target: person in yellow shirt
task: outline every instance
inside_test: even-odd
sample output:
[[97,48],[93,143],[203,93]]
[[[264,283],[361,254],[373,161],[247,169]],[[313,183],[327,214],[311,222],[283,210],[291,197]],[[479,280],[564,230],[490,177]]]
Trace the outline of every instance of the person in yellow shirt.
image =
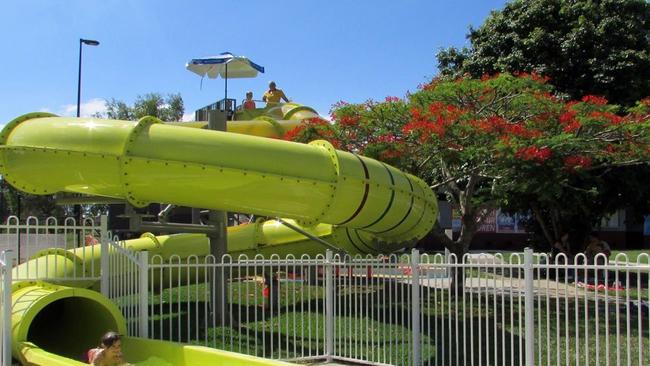
[[267,105],[271,104],[275,104],[280,102],[280,100],[284,100],[285,102],[289,102],[289,100],[281,89],[277,89],[274,81],[269,82],[269,90],[264,93],[262,100],[267,103]]

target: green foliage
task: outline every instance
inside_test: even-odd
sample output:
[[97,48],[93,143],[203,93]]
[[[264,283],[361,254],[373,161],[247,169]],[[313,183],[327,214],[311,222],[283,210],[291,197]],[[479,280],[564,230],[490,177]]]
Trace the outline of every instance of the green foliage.
[[182,98],[179,94],[169,94],[166,98],[158,93],[150,93],[138,96],[132,107],[124,102],[113,98],[106,102],[106,118],[124,120],[137,120],[146,116],[153,116],[164,121],[172,122],[181,120],[184,112],[184,106]]
[[612,102],[628,106],[650,94],[650,4],[643,0],[574,1],[566,0],[514,0],[506,5],[503,10],[493,12],[479,28],[470,30],[468,37],[472,46],[471,50],[451,48],[441,50],[437,56],[439,69],[442,75],[457,77],[467,73],[475,77],[496,72],[535,72],[549,77],[558,90],[577,100],[586,94],[602,95]]

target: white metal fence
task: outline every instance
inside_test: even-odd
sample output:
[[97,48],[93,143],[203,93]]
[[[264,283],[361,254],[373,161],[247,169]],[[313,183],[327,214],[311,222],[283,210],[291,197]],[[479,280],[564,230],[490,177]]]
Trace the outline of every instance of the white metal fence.
[[[364,258],[333,255],[295,258],[225,257],[221,264],[212,257],[152,257],[147,267],[130,284],[138,287],[138,301],[131,295],[112,297],[119,302],[134,301],[127,316],[132,324],[153,338],[198,344],[265,357],[293,360],[328,359],[376,364],[415,365],[649,365],[650,357],[648,302],[650,257],[643,253],[633,262],[620,255],[606,266],[604,257],[589,265],[582,254],[569,262],[566,257],[550,258],[546,254],[521,253],[506,257],[499,255],[467,255],[459,262],[452,256],[418,254],[416,250],[410,255],[394,255]],[[218,297],[216,282],[225,280],[226,297]],[[144,263],[142,258],[132,257],[129,265]],[[142,292],[144,282],[150,285]]]
[[[44,279],[51,281],[101,281],[101,290],[119,306],[127,320],[130,335],[199,344],[270,358],[297,360],[346,360],[373,364],[426,365],[650,365],[650,317],[648,308],[650,281],[650,256],[646,253],[632,259],[620,254],[607,263],[604,257],[588,260],[584,256],[549,258],[546,254],[520,253],[505,257],[501,255],[467,255],[458,262],[454,255],[421,254],[357,257],[329,254],[317,257],[255,258],[225,256],[222,263],[213,257],[148,256],[147,252],[134,252],[107,232],[105,218],[98,224],[88,220],[81,226],[68,219],[61,225],[50,219],[42,222],[32,218],[21,224],[15,218],[0,227],[0,235],[15,241],[10,254],[22,259],[40,257],[40,265],[20,271],[13,280]],[[7,289],[12,261],[5,254],[0,257],[3,326],[2,351],[7,350],[9,322],[4,321],[11,306],[10,293]],[[102,252],[110,255],[98,256],[88,244],[102,240]],[[74,256],[62,253],[60,249],[73,249]],[[59,271],[60,267],[69,265],[77,269]],[[225,297],[217,293],[219,286],[225,288]],[[44,251],[41,246],[61,248]],[[68,258],[71,262],[59,262],[60,257]]]
[[12,356],[11,351],[11,330],[11,294],[12,276],[13,254],[7,251],[2,251],[0,254],[0,315],[1,319],[0,324],[2,324],[0,331],[0,357],[1,365],[11,365],[11,360]]
[[22,223],[17,217],[13,216],[8,218],[5,224],[0,225],[0,250],[13,251],[18,265],[22,264],[15,273],[14,280],[33,280],[37,279],[56,282],[62,280],[96,282],[100,279],[99,251],[95,245],[101,242],[107,231],[107,220],[104,215],[98,223],[91,219],[86,219],[79,223],[72,218],[66,218],[63,222],[51,217],[41,221],[35,217],[29,217]]

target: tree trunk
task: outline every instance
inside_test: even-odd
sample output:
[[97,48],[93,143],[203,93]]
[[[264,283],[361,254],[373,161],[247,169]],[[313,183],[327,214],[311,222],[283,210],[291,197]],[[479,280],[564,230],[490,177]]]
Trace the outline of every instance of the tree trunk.
[[[476,215],[473,211],[465,211],[462,217],[462,222],[460,236],[448,249],[456,256],[456,263],[461,265],[464,261],[464,256],[469,250],[470,244],[477,230]],[[466,277],[465,268],[461,267],[453,267],[451,273],[451,281],[450,285],[453,294],[462,294],[465,290]]]

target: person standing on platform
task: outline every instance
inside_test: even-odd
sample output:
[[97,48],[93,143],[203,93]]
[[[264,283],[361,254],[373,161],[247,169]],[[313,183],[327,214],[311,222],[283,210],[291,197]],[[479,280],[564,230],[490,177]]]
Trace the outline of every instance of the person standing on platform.
[[269,82],[269,90],[266,91],[261,99],[269,105],[276,104],[283,100],[286,102],[289,102],[289,100],[281,89],[277,89],[274,81]]

